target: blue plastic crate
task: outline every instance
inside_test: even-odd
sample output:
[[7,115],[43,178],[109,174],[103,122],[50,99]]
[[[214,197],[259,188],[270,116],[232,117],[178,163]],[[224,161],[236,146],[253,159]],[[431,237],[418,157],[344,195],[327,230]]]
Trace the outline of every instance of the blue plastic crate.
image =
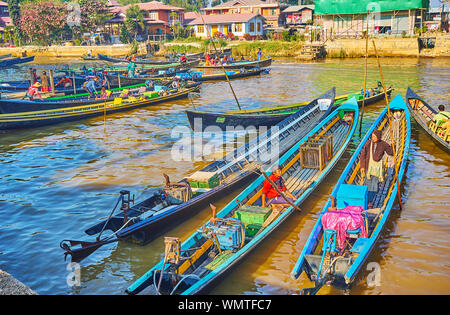
[[168,88],[165,86],[155,85],[154,90],[156,92],[158,92],[162,90],[166,90]]
[[336,199],[337,203],[337,208],[342,209],[348,206],[360,206],[367,210],[368,204],[368,187],[364,185],[352,185],[344,184],[340,186],[340,187],[337,193]]

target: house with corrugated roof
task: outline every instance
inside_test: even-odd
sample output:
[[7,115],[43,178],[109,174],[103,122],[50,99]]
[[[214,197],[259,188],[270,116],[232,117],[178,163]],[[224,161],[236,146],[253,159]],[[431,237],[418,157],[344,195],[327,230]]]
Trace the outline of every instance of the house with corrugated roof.
[[[420,27],[424,19],[424,16],[429,6],[429,0],[392,0],[388,1],[366,0],[352,1],[354,0],[337,0],[333,1],[325,0],[315,0],[315,10],[316,24],[321,25],[324,38],[333,37],[349,37],[362,36],[365,32],[368,24],[369,34],[374,35],[398,35],[402,34],[413,35],[416,27]],[[367,11],[373,12],[367,20]]]
[[207,38],[210,36],[219,37],[231,37],[231,35],[240,39],[244,39],[246,36],[249,39],[254,39],[264,34],[264,30],[263,25],[265,21],[265,17],[257,13],[216,14],[210,15],[201,15],[197,13],[190,12],[185,14],[189,21],[186,25],[192,28],[196,37]]
[[267,24],[272,27],[277,27],[285,24],[284,15],[281,11],[289,6],[288,5],[274,0],[230,0],[210,8],[203,8],[202,10],[205,15],[214,15],[237,14],[259,14],[263,16]]
[[314,15],[314,5],[294,5],[288,7],[282,11],[285,17],[286,24],[289,25],[312,24],[313,23]]

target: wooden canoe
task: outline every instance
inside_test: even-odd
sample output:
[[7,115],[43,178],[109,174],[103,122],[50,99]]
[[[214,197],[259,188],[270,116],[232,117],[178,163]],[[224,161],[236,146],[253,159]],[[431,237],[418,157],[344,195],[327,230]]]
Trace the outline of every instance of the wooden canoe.
[[0,130],[19,129],[37,127],[54,124],[62,122],[71,121],[99,116],[122,111],[159,104],[165,102],[187,97],[189,93],[197,91],[199,87],[185,88],[172,91],[168,96],[161,96],[154,98],[142,98],[130,97],[116,103],[116,99],[113,101],[106,101],[102,103],[87,105],[46,110],[26,112],[15,114],[0,114]]
[[[286,220],[294,210],[293,206],[285,207],[279,210],[261,207],[261,194],[265,181],[265,176],[261,175],[240,194],[228,204],[218,213],[216,222],[206,222],[182,244],[178,261],[163,259],[136,281],[127,288],[126,292],[135,295],[151,285],[159,294],[178,294],[187,295],[200,293],[231,268],[239,262]],[[319,185],[335,165],[345,151],[356,128],[359,117],[359,112],[355,97],[339,107],[318,124],[295,144],[291,149],[272,165],[271,170],[279,166],[283,168],[283,176],[287,188],[297,199],[294,205],[299,206]],[[310,145],[321,143],[332,137],[332,142],[326,151],[325,163],[319,168],[309,168],[304,166],[301,152]],[[263,214],[260,224],[255,224],[254,219],[240,212],[251,207],[250,213],[257,212]],[[347,119],[339,118],[342,112]]]
[[[14,99],[0,99],[0,114],[16,114],[26,112],[47,110],[96,104],[104,103],[106,99],[98,99],[90,97],[90,93],[79,93],[81,94],[63,96],[51,97],[44,99],[45,100],[36,99],[32,101],[28,100]],[[140,97],[142,93],[150,91],[150,89],[146,88],[144,84],[136,84],[138,85],[126,86],[120,88],[110,89],[113,92],[107,101],[112,101],[114,97],[118,97],[125,89],[129,90],[130,96]],[[189,84],[185,87],[193,87],[199,84]]]
[[[224,130],[230,127],[236,128],[237,126],[241,126],[245,128],[252,126],[260,127],[261,126],[271,126],[275,125],[293,113],[297,111],[307,104],[309,103],[307,102],[293,104],[273,107],[251,109],[249,110],[240,110],[220,112],[212,112],[192,110],[187,110],[186,112],[190,125],[193,130],[202,131],[209,127]],[[362,95],[358,94],[349,94],[336,97],[336,104],[339,105],[355,96],[360,107],[362,104]],[[384,99],[384,92],[380,92],[365,99],[365,104],[366,106],[377,102]],[[391,87],[387,91],[389,97],[393,90]],[[193,125],[196,121],[196,126]]]
[[[258,137],[198,171],[217,174],[220,181],[217,186],[209,188],[190,187],[192,194],[185,202],[175,201],[168,198],[161,199],[163,195],[172,194],[164,188],[159,189],[149,198],[133,206],[128,210],[127,217],[133,220],[131,224],[124,228],[124,213],[120,212],[109,220],[105,220],[87,229],[85,233],[92,236],[99,234],[103,228],[115,233],[116,240],[130,240],[134,243],[144,244],[150,241],[170,226],[178,223],[205,207],[212,201],[241,187],[256,177],[255,168],[262,160],[275,160],[290,149],[297,141],[307,135],[310,130],[329,115],[334,102],[335,92],[333,88],[297,112],[278,124],[276,128],[261,132]],[[73,248],[69,246],[64,248],[72,257],[73,262],[84,258],[82,248]],[[323,108],[318,105],[319,100],[326,100],[330,103],[327,109]],[[185,185],[187,179],[180,180],[176,185]],[[272,144],[278,145],[278,149],[271,149]],[[262,157],[261,153],[266,151],[267,155]]]
[[[391,144],[387,107],[380,115],[369,130],[353,155],[337,183],[331,195],[336,198],[338,210],[348,206],[361,206],[365,209],[362,215],[368,238],[360,237],[361,228],[346,234],[346,247],[330,255],[331,250],[323,250],[324,229],[321,219],[331,206],[331,197],[324,207],[310,235],[292,272],[292,278],[298,278],[304,271],[311,281],[316,281],[316,288],[307,289],[314,295],[325,281],[329,281],[340,286],[348,286],[354,281],[358,272],[367,260],[382,232],[391,213],[393,205],[397,197],[397,189],[393,159],[392,157],[384,166],[388,166],[384,181],[379,184],[379,189],[371,200],[366,199],[363,193],[350,196],[348,191],[363,191],[367,186],[361,185],[360,170],[360,156],[363,148],[375,129],[382,131],[382,139]],[[396,158],[400,184],[404,175],[408,156],[411,132],[410,117],[407,106],[401,96],[397,95],[390,104],[392,126],[395,142]],[[334,237],[329,238],[330,248],[337,247]],[[327,233],[335,233],[336,230],[327,229]],[[360,204],[356,204],[356,200],[360,200]],[[372,209],[367,209],[369,205]]]
[[439,113],[428,104],[410,88],[408,87],[406,95],[406,103],[411,114],[416,121],[429,136],[446,151],[450,153],[450,128],[446,132],[439,128],[433,121],[434,116]]
[[[206,74],[202,72],[190,72],[183,75],[176,74],[182,78],[187,78],[194,81],[200,82],[223,81],[227,79],[224,73]],[[270,71],[270,69],[265,68],[263,69],[252,69],[244,71],[226,71],[229,80],[251,77],[263,74],[268,74]]]
[[[133,62],[136,64],[151,65],[165,65],[170,64],[174,62],[173,60],[155,60],[141,59],[137,59]],[[127,63],[131,61],[118,57],[113,57],[101,54],[98,54],[98,59],[114,63]]]
[[[268,59],[261,60],[243,61],[237,61],[233,63],[229,64],[223,65],[223,68],[228,69],[240,69],[245,68],[245,69],[269,67],[272,63],[273,60],[270,58]],[[197,66],[194,67],[196,68],[209,69],[222,69],[222,65],[208,66],[204,65],[206,64],[201,64]]]

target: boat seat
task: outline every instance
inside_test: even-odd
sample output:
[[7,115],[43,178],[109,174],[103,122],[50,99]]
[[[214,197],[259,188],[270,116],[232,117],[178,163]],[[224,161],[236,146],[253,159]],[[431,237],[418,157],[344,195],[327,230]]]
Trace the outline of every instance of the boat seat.
[[370,240],[367,238],[358,238],[353,245],[350,251],[353,253],[361,253],[361,252],[364,248],[368,242]]
[[355,230],[348,230],[346,231],[348,235],[349,238],[359,238],[360,232],[361,234],[361,229],[359,228]]

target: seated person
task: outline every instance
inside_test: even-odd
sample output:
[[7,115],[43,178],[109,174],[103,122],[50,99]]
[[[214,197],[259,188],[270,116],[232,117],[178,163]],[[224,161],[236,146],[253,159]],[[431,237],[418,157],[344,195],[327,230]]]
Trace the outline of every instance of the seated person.
[[443,123],[439,126],[444,129],[449,129],[450,125],[450,113],[445,111],[445,106],[443,105],[439,105],[438,110],[438,114],[436,114],[433,118],[433,120],[436,124],[440,122],[441,121],[443,121]]
[[[262,207],[271,206],[274,211],[278,207],[289,207],[290,205],[277,191],[268,180],[265,180],[262,192]],[[278,167],[269,177],[277,186],[278,189],[283,192],[287,195],[290,202],[294,203],[297,199],[292,193],[288,191],[285,185],[283,178],[281,177],[282,173],[282,168]]]
[[382,140],[382,132],[379,130],[375,130],[372,135],[371,139],[365,144],[361,152],[360,160],[361,170],[361,181],[368,186],[368,193],[369,207],[372,207],[372,202],[374,197],[379,189],[378,187],[379,183],[384,181],[384,175],[383,158],[385,153],[393,157],[393,149],[391,145]]

